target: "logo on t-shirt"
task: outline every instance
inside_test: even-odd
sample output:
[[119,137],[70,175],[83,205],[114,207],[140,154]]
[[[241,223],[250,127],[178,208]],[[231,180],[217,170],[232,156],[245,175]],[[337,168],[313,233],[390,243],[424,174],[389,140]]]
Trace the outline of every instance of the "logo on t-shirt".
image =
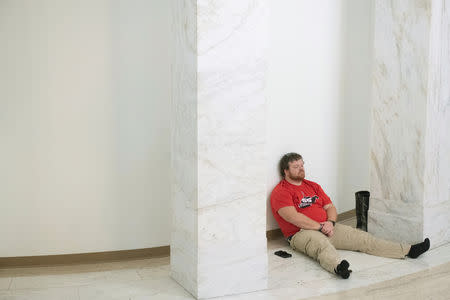
[[314,203],[316,202],[316,201],[319,197],[315,195],[316,196],[310,197],[303,197],[300,203],[299,202],[299,207],[301,208],[305,208],[310,206]]

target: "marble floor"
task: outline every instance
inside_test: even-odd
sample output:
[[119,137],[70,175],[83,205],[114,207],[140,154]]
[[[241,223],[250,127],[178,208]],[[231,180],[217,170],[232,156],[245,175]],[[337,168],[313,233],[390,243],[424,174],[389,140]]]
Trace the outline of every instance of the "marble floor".
[[[215,298],[225,300],[248,299],[395,299],[450,299],[450,243],[431,250],[416,260],[410,259],[401,260],[382,258],[354,252],[340,251],[341,255],[350,262],[353,272],[349,280],[340,279],[324,270],[315,262],[301,254],[292,251],[282,238],[268,242],[269,264],[269,289],[251,293]],[[191,295],[169,277],[169,257],[162,257],[149,259],[81,265],[25,268],[0,269],[0,299],[72,299],[77,300],[96,299],[193,299]],[[293,254],[292,258],[284,259],[276,256],[272,253],[281,249]],[[354,226],[355,220],[349,220],[345,222]]]

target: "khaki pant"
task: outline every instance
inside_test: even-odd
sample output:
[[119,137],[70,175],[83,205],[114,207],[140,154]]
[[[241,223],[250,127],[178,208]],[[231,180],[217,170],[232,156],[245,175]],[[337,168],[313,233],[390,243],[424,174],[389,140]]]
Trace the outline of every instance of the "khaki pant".
[[301,230],[294,235],[290,242],[292,249],[303,253],[318,261],[322,267],[333,274],[336,266],[342,261],[336,249],[345,250],[358,251],[373,255],[391,258],[405,258],[409,251],[411,246],[406,244],[402,244],[379,239],[368,233],[342,224],[336,224],[334,231],[334,235],[330,238],[318,231],[314,230]]

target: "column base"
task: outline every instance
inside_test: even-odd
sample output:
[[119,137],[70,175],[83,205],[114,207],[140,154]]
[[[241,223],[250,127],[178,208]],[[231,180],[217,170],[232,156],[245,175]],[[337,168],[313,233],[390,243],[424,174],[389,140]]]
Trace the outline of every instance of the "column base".
[[423,233],[423,224],[421,220],[406,218],[402,216],[371,210],[369,208],[368,217],[368,232],[379,238],[404,243],[414,244],[423,241],[424,238]]

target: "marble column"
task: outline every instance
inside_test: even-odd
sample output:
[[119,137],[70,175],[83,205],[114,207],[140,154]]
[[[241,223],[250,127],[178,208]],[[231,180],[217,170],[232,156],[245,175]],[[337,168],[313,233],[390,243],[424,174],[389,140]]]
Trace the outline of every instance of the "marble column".
[[450,137],[448,133],[450,124],[450,0],[390,1],[376,0],[375,6],[374,48],[371,151],[370,180],[371,198],[368,227],[370,233],[389,239],[414,243],[430,237],[433,248],[450,241]]
[[219,0],[172,0],[174,47],[172,73],[172,129],[171,133],[172,153],[171,165],[173,226],[171,236],[171,276],[196,298],[207,298],[267,289],[267,272],[268,264],[266,240],[265,105],[264,89],[265,85],[268,9],[267,0],[241,0],[237,1]]

